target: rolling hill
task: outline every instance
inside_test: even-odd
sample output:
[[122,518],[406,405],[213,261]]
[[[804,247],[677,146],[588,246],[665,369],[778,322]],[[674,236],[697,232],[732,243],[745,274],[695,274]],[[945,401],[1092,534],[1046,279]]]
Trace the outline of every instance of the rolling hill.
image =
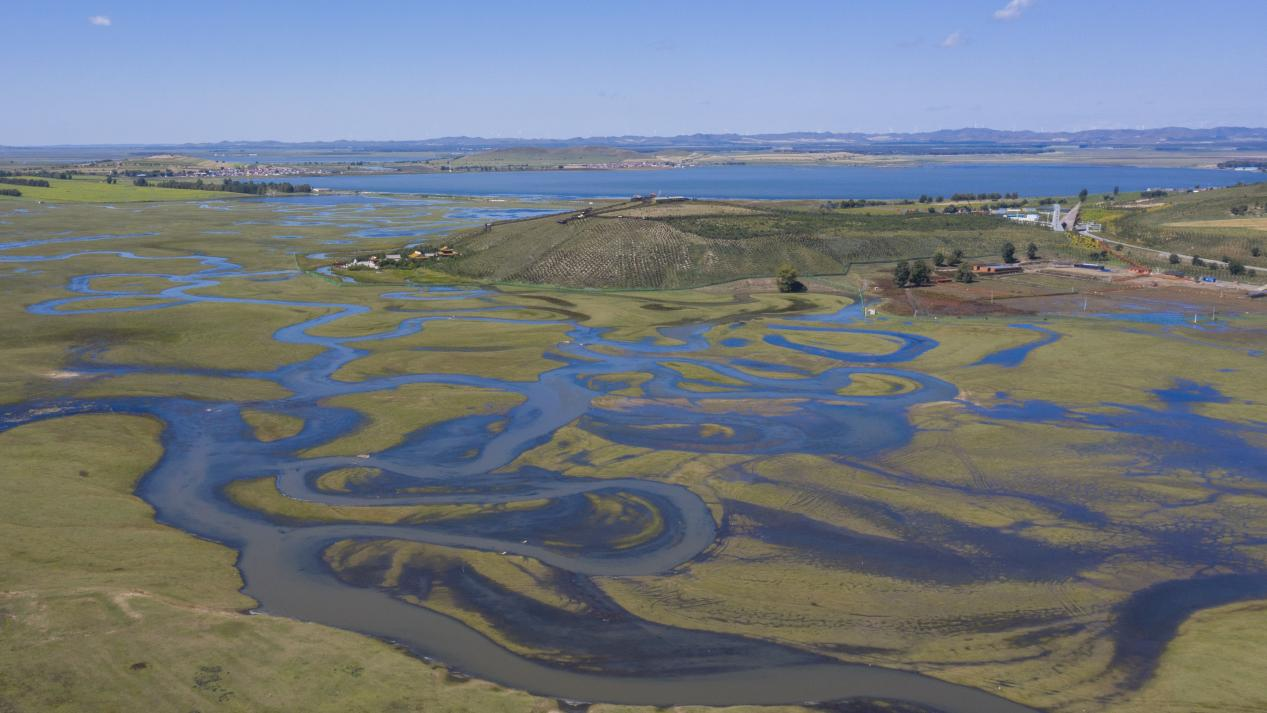
[[1067,248],[1067,239],[1046,229],[1017,225],[993,216],[973,215],[866,213],[849,210],[821,210],[815,205],[692,201],[651,205],[624,203],[599,209],[586,218],[564,214],[496,224],[490,228],[464,231],[449,238],[463,256],[443,263],[441,268],[466,277],[511,282],[554,284],[575,287],[628,288],[679,288],[713,284],[749,277],[770,277],[786,262],[796,267],[804,276],[846,273],[852,263],[893,261],[961,248],[970,256],[997,256],[1004,241],[1022,246],[1032,241],[1053,250]]

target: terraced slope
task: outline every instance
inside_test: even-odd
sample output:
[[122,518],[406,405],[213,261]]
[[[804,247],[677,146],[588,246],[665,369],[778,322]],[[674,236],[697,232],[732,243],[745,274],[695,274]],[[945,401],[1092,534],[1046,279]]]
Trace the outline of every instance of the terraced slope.
[[463,276],[501,281],[555,284],[576,287],[633,288],[681,288],[775,274],[781,264],[790,263],[806,276],[845,273],[852,263],[930,257],[935,251],[961,248],[970,255],[995,256],[1007,240],[1021,246],[1031,241],[1055,250],[1065,248],[1067,242],[1049,231],[1011,224],[1002,219],[980,215],[876,214],[809,209],[778,204],[685,202],[656,205],[624,204],[600,210],[590,217],[562,220],[568,216],[551,216],[494,225],[490,229],[469,231],[452,238],[463,256],[442,266]]

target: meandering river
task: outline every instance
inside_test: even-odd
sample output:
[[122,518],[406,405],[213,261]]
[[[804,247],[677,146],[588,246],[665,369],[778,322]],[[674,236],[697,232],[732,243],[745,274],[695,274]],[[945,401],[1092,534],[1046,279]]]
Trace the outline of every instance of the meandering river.
[[[235,278],[293,275],[289,272],[247,273],[225,257],[144,257],[100,247],[97,236],[22,242],[21,247],[48,247],[43,256],[4,257],[17,243],[0,245],[0,263],[57,261],[92,252],[145,263],[152,272],[76,276],[66,287],[74,296],[31,305],[28,311],[53,319],[65,314],[153,310],[191,302],[323,307],[331,312],[278,330],[272,337],[281,344],[318,346],[316,356],[275,369],[255,372],[187,371],[84,361],[73,368],[87,374],[192,373],[265,379],[294,395],[249,406],[303,418],[302,432],[274,442],[256,440],[238,405],[159,397],[80,399],[20,404],[0,409],[0,429],[70,413],[110,412],[153,415],[165,423],[163,458],[140,483],[138,493],[155,507],[159,521],[238,549],[245,590],[265,612],[337,626],[388,639],[460,671],[533,692],[567,699],[637,704],[774,704],[859,698],[896,699],[951,713],[1021,713],[1031,710],[1005,698],[913,673],[844,663],[784,645],[736,636],[656,627],[667,656],[679,656],[683,641],[701,642],[674,676],[572,670],[516,655],[455,619],[406,602],[374,587],[355,586],[337,578],[321,558],[328,545],[345,540],[393,539],[520,555],[579,576],[662,574],[700,555],[716,538],[718,525],[702,498],[682,486],[631,477],[586,480],[538,468],[504,469],[564,426],[576,423],[619,444],[702,452],[862,454],[903,445],[912,435],[907,413],[915,405],[957,398],[956,386],[902,365],[938,346],[931,338],[863,327],[856,308],[794,320],[763,335],[765,344],[836,360],[836,368],[787,378],[788,367],[745,358],[741,366],[700,359],[711,323],[672,329],[673,344],[623,341],[563,317],[532,322],[507,319],[487,291],[404,290],[383,297],[418,301],[465,299],[470,307],[435,310],[374,334],[345,337],[319,336],[319,328],[371,310],[365,304],[304,302],[212,296],[195,291]],[[662,533],[634,547],[558,548],[534,536],[559,510],[530,510],[486,531],[446,522],[412,525],[339,524],[279,525],[228,501],[221,490],[230,481],[273,474],[281,491],[289,497],[340,505],[550,502],[569,504],[589,494],[632,493],[655,505],[666,524]],[[366,342],[403,337],[454,319],[566,328],[566,336],[551,351],[559,365],[526,383],[465,374],[408,373],[353,382],[332,378],[341,367],[367,354]],[[496,434],[480,429],[425,429],[395,447],[363,457],[299,458],[296,453],[348,434],[361,422],[355,412],[322,404],[331,396],[376,392],[419,383],[493,388],[523,397]],[[707,396],[718,401],[789,399],[797,404],[789,416],[729,413],[725,438],[698,428],[719,418],[682,405],[700,397],[691,379],[663,364],[667,360],[711,368],[737,386]],[[390,475],[392,490],[334,493],[314,486],[320,474],[347,467],[375,467]],[[597,376],[649,373],[645,403],[626,409],[605,409],[594,402],[615,386],[597,386]],[[97,278],[142,275],[167,281],[171,287],[143,293],[158,301],[141,306],[101,307],[97,302],[141,293],[93,288]],[[844,352],[801,343],[794,335],[816,332],[862,333],[891,345],[881,353]],[[1116,429],[1217,428],[1195,422],[1181,411],[1149,412],[1114,417]],[[836,396],[858,373],[897,376],[915,386],[906,392],[875,396]],[[980,411],[998,419],[1095,419],[1040,406]],[[1011,367],[1060,335],[1038,328],[1045,339],[999,355],[994,362]],[[163,273],[169,261],[196,261],[202,269],[186,274]],[[1007,545],[1026,555],[1041,558],[1045,552],[1017,540]],[[427,454],[466,453],[464,457],[419,457]],[[915,556],[897,548],[893,557]]]

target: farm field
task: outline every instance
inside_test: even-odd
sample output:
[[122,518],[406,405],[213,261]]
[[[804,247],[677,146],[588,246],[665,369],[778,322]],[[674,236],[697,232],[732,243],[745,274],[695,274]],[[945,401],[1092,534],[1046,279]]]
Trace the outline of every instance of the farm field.
[[[1263,300],[1027,274],[903,291],[884,283],[893,261],[953,248],[993,257],[1002,242],[1038,243],[1043,253],[1074,256],[1066,237],[981,216],[899,215],[753,202],[602,206],[594,217],[559,223],[578,203],[358,196],[220,199],[119,205],[0,202],[0,473],[11,495],[1,503],[0,710],[380,710],[565,711],[584,701],[593,713],[717,710],[790,713],[817,710],[908,710],[977,713],[1252,710],[1267,701],[1256,671],[1267,643],[1267,510]],[[412,270],[329,270],[337,257],[451,243],[463,256]],[[784,260],[802,270],[809,292],[777,294],[769,278]],[[1218,209],[1187,207],[1197,221]]]
[[[1267,238],[1262,234],[1265,228],[1264,213],[1267,208],[1267,186],[1253,185],[1193,193],[1174,193],[1147,201],[1148,207],[1141,209],[1131,208],[1129,201],[1120,206],[1097,206],[1095,219],[1104,219],[1106,237],[1164,252],[1176,252],[1186,256],[1196,255],[1218,261],[1228,256],[1246,265],[1267,268]],[[1135,251],[1133,255],[1165,265],[1164,256]],[[1227,278],[1226,271],[1220,269],[1215,273]]]

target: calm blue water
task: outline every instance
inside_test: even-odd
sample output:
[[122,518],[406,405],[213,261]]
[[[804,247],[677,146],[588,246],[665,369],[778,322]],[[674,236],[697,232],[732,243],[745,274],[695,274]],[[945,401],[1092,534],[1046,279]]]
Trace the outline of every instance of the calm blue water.
[[717,166],[682,169],[635,171],[547,171],[409,174],[316,177],[302,180],[318,187],[361,191],[479,195],[578,197],[624,197],[652,192],[701,198],[792,199],[817,198],[916,198],[922,194],[949,196],[957,192],[1016,192],[1027,196],[1070,195],[1085,187],[1093,193],[1109,192],[1115,185],[1124,191],[1200,186],[1226,186],[1242,181],[1267,181],[1267,175],[1209,169],[1124,167],[1120,166],[975,164],[963,165],[936,164],[898,167],[811,166]]

